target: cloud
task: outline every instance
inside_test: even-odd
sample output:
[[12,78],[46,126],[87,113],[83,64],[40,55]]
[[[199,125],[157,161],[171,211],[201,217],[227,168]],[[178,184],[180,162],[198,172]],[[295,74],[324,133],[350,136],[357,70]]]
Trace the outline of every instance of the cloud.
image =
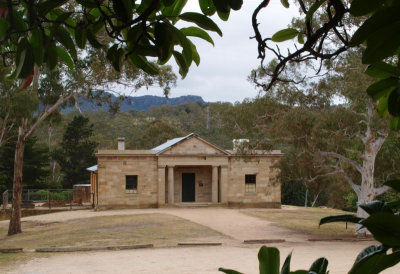
[[[199,68],[193,64],[187,76],[184,80],[179,79],[176,88],[172,88],[171,93],[171,97],[175,97],[189,94],[202,96],[205,101],[215,102],[216,101],[227,101],[232,102],[241,101],[246,98],[254,98],[258,93],[252,84],[246,80],[251,70],[259,66],[260,62],[257,58],[257,44],[255,40],[248,38],[254,35],[251,23],[252,12],[261,1],[245,0],[242,9],[237,12],[232,12],[228,21],[224,22],[215,16],[213,18],[219,26],[223,33],[223,37],[219,37],[216,33],[211,35],[215,43],[215,47],[208,43],[199,39],[192,39],[196,45],[201,59]],[[261,28],[264,36],[271,36],[277,31],[285,27],[290,23],[291,19],[297,12],[295,8],[285,9],[278,1],[272,3],[262,12],[260,18]],[[163,94],[162,90],[158,88],[151,88],[148,90],[142,90],[138,91],[137,95],[141,95],[150,94],[159,96]],[[192,10],[198,6],[197,1],[189,1],[189,5],[187,9]],[[178,69],[171,58],[170,64],[173,66],[175,72],[178,74]]]

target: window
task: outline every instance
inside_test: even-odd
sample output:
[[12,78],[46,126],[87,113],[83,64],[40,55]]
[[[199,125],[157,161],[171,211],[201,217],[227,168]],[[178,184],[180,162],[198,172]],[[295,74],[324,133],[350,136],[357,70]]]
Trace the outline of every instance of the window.
[[138,177],[137,175],[127,175],[126,178],[126,193],[129,194],[135,194],[137,193]]
[[245,193],[256,193],[256,175],[254,174],[246,174],[245,177]]

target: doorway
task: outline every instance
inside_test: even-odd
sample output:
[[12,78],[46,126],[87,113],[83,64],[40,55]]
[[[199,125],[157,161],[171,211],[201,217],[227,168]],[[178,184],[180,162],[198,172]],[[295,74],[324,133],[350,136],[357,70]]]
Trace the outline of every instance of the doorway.
[[195,173],[182,173],[182,202],[195,202]]

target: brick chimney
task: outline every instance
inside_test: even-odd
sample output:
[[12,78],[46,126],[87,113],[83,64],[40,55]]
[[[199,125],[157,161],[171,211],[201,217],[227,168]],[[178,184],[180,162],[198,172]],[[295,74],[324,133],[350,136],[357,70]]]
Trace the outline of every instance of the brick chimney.
[[118,150],[122,151],[125,150],[125,138],[123,137],[119,137],[117,138],[118,144]]

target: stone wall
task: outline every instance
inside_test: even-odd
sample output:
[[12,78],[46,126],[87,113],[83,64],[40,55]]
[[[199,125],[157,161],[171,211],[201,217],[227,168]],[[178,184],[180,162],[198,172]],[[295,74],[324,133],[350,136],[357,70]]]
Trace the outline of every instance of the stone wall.
[[[231,157],[229,162],[228,177],[228,205],[242,207],[242,206],[261,207],[280,207],[281,197],[280,169],[278,164],[279,164],[280,157]],[[256,174],[256,193],[246,193],[245,188],[245,174]]]
[[[147,207],[158,207],[158,202],[157,198],[158,192],[158,181],[157,158],[152,156],[148,157],[120,156],[99,156],[98,161],[98,173],[99,197],[98,202],[100,208]],[[127,194],[125,189],[126,185],[126,175],[138,175],[138,180],[137,193],[133,194]]]

